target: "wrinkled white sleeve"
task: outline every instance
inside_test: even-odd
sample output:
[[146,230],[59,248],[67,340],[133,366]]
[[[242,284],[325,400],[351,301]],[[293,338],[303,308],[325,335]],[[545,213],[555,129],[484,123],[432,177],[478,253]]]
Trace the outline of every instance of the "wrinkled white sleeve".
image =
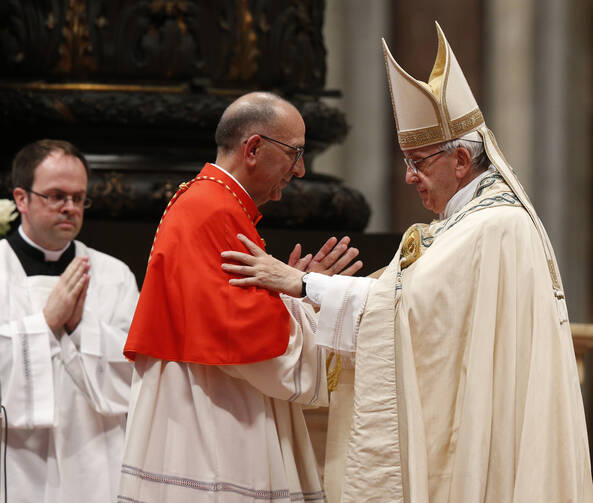
[[317,326],[316,315],[312,307],[301,300],[282,295],[283,300],[290,314],[290,333],[288,346],[284,354],[278,357],[256,363],[231,366],[219,366],[221,370],[233,377],[244,379],[264,394],[274,398],[297,402],[302,404],[323,406],[328,404],[328,398],[324,349],[316,345],[314,336]]
[[347,355],[352,355],[356,350],[356,341],[361,317],[366,304],[369,290],[376,280],[372,278],[335,275],[331,276],[315,273],[310,273],[306,284],[307,296],[311,301],[320,306],[317,330],[315,336],[317,344]]
[[8,419],[10,427],[29,428],[51,426],[54,421],[54,383],[52,357],[59,352],[59,344],[48,326],[42,313],[36,313],[14,320],[0,324],[0,400],[9,412]]
[[[54,408],[55,400],[59,393],[56,387],[60,387],[61,392],[69,392],[72,386],[84,395],[93,409],[104,415],[119,415],[127,412],[132,366],[123,356],[122,352],[137,300],[138,291],[134,276],[126,266],[117,271],[119,279],[110,286],[98,288],[98,299],[88,294],[81,322],[71,335],[63,334],[56,337],[47,324],[42,312],[33,313],[27,298],[21,294],[17,295],[18,301],[12,303],[15,313],[10,320],[0,324],[0,384],[1,400],[8,413],[8,419],[10,427],[27,429],[55,426],[56,418]],[[63,384],[65,380],[71,380],[72,385]]]
[[[103,285],[96,295],[100,298],[87,299],[81,322],[71,334],[62,336],[60,340],[61,351],[59,356],[69,376],[83,394],[91,407],[102,415],[119,415],[127,412],[133,366],[123,355],[123,350],[138,298],[138,291],[135,279],[128,267],[122,270],[124,274],[121,280],[111,285]],[[108,303],[110,307],[105,309],[103,303]]]

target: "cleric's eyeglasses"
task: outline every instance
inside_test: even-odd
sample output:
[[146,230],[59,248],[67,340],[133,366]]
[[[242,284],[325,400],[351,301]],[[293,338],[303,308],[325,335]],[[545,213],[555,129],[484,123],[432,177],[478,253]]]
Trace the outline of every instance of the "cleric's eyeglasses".
[[406,165],[406,173],[409,168],[415,176],[419,171],[419,165],[426,160],[434,156],[447,152],[447,150],[442,150],[424,157],[419,159],[412,159],[404,156],[404,161]]
[[301,158],[304,152],[304,147],[296,147],[285,143],[270,137],[261,134],[258,135],[265,140],[276,143],[291,149],[295,151],[295,158],[292,166],[296,165]]
[[89,208],[92,203],[91,199],[87,198],[84,193],[74,194],[67,194],[63,192],[57,191],[46,194],[36,192],[30,189],[25,189],[30,193],[42,198],[46,200],[49,206],[53,209],[60,209],[67,204],[68,200],[72,202],[73,206],[80,208]]

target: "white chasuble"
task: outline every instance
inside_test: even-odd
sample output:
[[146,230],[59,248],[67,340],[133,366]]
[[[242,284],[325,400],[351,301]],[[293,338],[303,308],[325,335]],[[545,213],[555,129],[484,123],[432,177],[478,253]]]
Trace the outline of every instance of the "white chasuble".
[[310,306],[292,298],[282,296],[291,316],[291,332],[287,350],[282,356],[256,363],[230,366],[217,366],[165,361],[138,354],[136,360],[119,497],[119,502],[211,502],[240,503],[266,501],[290,502],[295,501],[321,502],[325,500],[318,473],[316,461],[302,411],[304,406],[328,405],[324,350],[316,346],[313,335],[316,328],[315,314]]
[[114,501],[116,493],[122,454],[125,417],[127,411],[132,368],[122,355],[123,347],[138,296],[135,279],[127,266],[120,261],[75,242],[76,255],[89,257],[91,276],[81,322],[72,334],[54,335],[47,325],[42,312],[49,294],[58,282],[59,276],[26,276],[21,264],[6,240],[1,240],[0,245],[0,379],[3,404],[6,408],[8,419],[7,480],[9,502],[75,503],[83,501],[87,503]]
[[329,474],[334,484],[332,502],[476,503],[593,502],[587,433],[574,352],[563,296],[554,287],[539,233],[521,203],[496,174],[481,181],[477,196],[447,220],[412,227],[406,234],[395,258],[369,292],[357,339],[352,418],[330,412],[330,425],[342,419],[352,424],[340,441],[347,443],[345,458],[340,464],[339,441],[332,437],[326,468],[338,467],[343,472]]

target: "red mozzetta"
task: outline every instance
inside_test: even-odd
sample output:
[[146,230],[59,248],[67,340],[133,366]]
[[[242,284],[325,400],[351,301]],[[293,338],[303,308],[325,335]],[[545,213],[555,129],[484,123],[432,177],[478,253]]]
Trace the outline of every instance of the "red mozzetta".
[[206,164],[198,177],[185,192],[180,195],[168,209],[159,228],[138,304],[123,353],[132,361],[138,353],[166,360],[218,365],[250,363],[275,357],[285,353],[289,336],[289,316],[279,296],[264,289],[252,287],[244,288],[229,286],[228,280],[232,277],[221,269],[221,251],[233,249],[249,253],[236,236],[239,232],[264,248],[265,244],[254,226],[261,217],[255,204],[242,188],[228,175],[214,166]]

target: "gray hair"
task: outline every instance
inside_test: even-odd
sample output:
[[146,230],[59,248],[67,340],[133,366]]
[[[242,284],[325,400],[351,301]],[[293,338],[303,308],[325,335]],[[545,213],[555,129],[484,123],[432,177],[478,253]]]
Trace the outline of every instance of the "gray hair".
[[480,141],[456,139],[445,142],[442,145],[442,149],[448,152],[451,152],[458,148],[464,148],[469,151],[472,163],[472,169],[479,172],[484,171],[489,168],[490,162],[485,151],[483,143]]

